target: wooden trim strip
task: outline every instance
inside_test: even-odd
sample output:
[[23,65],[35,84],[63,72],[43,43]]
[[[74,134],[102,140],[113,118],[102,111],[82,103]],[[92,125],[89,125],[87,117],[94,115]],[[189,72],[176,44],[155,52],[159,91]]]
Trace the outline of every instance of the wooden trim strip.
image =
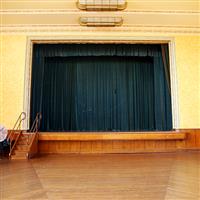
[[151,132],[146,133],[146,132],[139,133],[137,132],[122,132],[118,133],[108,132],[95,132],[97,133],[91,132],[83,132],[85,133],[77,132],[68,132],[62,133],[58,132],[48,133],[44,133],[40,132],[39,135],[39,141],[93,141],[112,140],[182,140],[186,139],[186,133],[168,132],[164,133],[164,132],[155,133]]

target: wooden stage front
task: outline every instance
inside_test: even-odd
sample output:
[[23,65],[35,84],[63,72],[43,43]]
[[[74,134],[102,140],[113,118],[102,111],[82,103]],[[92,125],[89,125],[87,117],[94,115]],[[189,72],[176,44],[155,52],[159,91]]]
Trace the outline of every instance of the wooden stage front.
[[49,132],[39,133],[38,143],[38,147],[39,153],[129,153],[152,152],[172,152],[181,150],[192,149],[200,149],[200,129],[183,129],[185,130],[180,130],[165,132],[102,132],[98,132],[94,133],[88,132],[64,132]]

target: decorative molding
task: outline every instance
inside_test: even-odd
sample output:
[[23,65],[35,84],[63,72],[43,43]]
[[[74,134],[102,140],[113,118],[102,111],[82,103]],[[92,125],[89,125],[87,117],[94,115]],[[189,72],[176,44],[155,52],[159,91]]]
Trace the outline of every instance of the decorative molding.
[[24,110],[28,116],[26,120],[23,125],[23,129],[29,129],[30,104],[31,81],[32,61],[32,51],[34,43],[67,43],[84,43],[82,44],[89,43],[122,43],[130,44],[142,43],[149,44],[156,43],[154,44],[161,43],[169,43],[170,65],[171,88],[172,108],[173,128],[175,129],[179,128],[179,117],[178,96],[177,75],[175,59],[175,51],[174,38],[170,37],[140,37],[134,36],[136,37],[130,36],[77,36],[71,35],[73,36],[35,36],[27,37],[26,62],[25,70],[24,87],[24,100],[23,104],[24,106]]
[[[53,32],[51,31],[59,32],[68,31],[68,26],[70,30],[77,30],[78,25],[78,19],[81,17],[122,17],[124,22],[122,28],[124,29],[114,29],[117,31],[134,31],[141,32],[145,31],[150,32],[164,32],[195,33],[199,33],[200,27],[199,20],[200,16],[200,12],[182,12],[174,11],[168,12],[152,11],[132,11],[110,12],[92,12],[78,11],[56,10],[32,9],[30,10],[4,10],[0,11],[1,17],[1,28],[3,32],[9,31],[15,27],[16,32],[22,31],[29,32],[37,32],[41,30],[46,32],[48,31]],[[79,29],[82,31],[83,29]]]
[[[38,14],[68,14],[79,13],[81,14],[86,12],[84,11],[83,11],[75,9],[2,9],[0,12],[1,15],[6,15],[25,14],[31,14],[29,15]],[[186,11],[182,10],[145,10],[139,9],[141,10],[131,9],[127,9],[120,12],[126,14],[132,14],[136,13],[143,14],[150,14],[148,13],[155,14],[174,14],[178,15],[179,14],[200,15],[200,11],[194,11],[190,10]],[[90,11],[90,13],[94,14],[95,13],[99,13],[96,11]]]
[[30,121],[30,104],[31,86],[31,82],[32,64],[32,60],[33,44],[31,40],[27,38],[26,47],[25,67],[24,76],[24,97],[23,106],[23,110],[26,114],[26,116],[27,116],[25,120],[23,120],[22,125],[23,130],[27,130],[31,127],[29,127]]
[[175,129],[179,129],[180,123],[180,119],[179,112],[180,114],[178,100],[179,99],[178,94],[178,82],[177,73],[176,62],[175,45],[175,40],[173,39],[171,39],[169,43],[169,53],[170,69],[170,73],[171,89],[171,93],[172,109],[173,115],[172,113],[173,128]]
[[95,32],[102,31],[111,32],[115,31],[116,32],[136,32],[141,33],[139,32],[150,33],[159,33],[164,34],[162,33],[183,34],[192,34],[199,35],[200,33],[200,27],[182,26],[168,26],[142,25],[136,25],[132,26],[124,25],[121,27],[98,27],[100,28],[92,27],[80,27],[79,24],[75,25],[51,25],[47,24],[39,25],[29,25],[19,24],[17,25],[5,25],[1,26],[0,33],[16,34],[21,33],[37,34],[38,33],[53,33],[57,34],[65,32],[75,32],[79,31],[84,32],[84,31]]
[[[187,0],[169,1],[160,1],[134,0],[128,0],[128,8],[140,10],[140,9],[145,10],[168,10],[183,11],[187,10],[194,11],[199,10],[198,7],[199,3],[198,0]],[[2,8],[9,9],[34,9],[32,8],[39,9],[55,9],[53,8],[61,9],[65,8],[69,9],[73,9],[77,8],[75,3],[77,0],[48,0],[2,0]]]

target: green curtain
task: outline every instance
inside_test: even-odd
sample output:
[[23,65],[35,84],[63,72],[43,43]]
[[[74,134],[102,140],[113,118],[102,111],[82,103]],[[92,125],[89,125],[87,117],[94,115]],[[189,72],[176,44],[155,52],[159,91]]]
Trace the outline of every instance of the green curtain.
[[161,48],[160,45],[99,45],[36,45],[34,48],[32,79],[31,112],[31,121],[33,121],[35,114],[40,111],[43,116],[41,131],[133,131],[172,130],[171,99],[166,76]]

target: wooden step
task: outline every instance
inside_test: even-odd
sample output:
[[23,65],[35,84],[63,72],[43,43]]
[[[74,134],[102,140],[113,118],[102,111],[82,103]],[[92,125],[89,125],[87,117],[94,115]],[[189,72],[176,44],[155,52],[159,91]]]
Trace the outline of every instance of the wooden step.
[[19,150],[21,151],[17,150],[14,150],[13,153],[13,155],[27,155],[27,151],[23,151]]
[[11,160],[23,160],[27,159],[27,156],[21,156],[17,155],[13,155],[9,158],[11,158]]
[[13,150],[13,154],[18,153],[27,153],[29,151],[26,149],[17,149],[17,148]]
[[17,141],[17,145],[27,145],[28,140],[26,139],[20,139]]
[[23,148],[26,148],[24,149],[19,149],[19,146],[15,146],[17,147],[13,150],[12,156],[11,154],[11,159],[27,159],[28,155],[28,149],[27,151],[28,147],[29,146],[23,145]]
[[22,135],[21,136],[27,137],[25,136],[31,136],[35,134],[33,133],[24,132],[20,134]]
[[21,134],[18,140],[18,144],[27,144],[27,143],[29,140],[29,138],[30,140],[33,135],[30,133],[24,133],[22,134]]
[[27,150],[23,151],[24,150],[16,150],[16,148],[13,152],[13,155],[12,153],[11,158],[12,160],[17,159],[27,159],[28,154]]
[[20,144],[16,146],[15,150],[18,150],[21,151],[19,150],[24,151],[28,151],[29,146],[27,145]]
[[20,135],[20,138],[18,138],[23,140],[24,139],[28,139],[30,137],[27,135]]

